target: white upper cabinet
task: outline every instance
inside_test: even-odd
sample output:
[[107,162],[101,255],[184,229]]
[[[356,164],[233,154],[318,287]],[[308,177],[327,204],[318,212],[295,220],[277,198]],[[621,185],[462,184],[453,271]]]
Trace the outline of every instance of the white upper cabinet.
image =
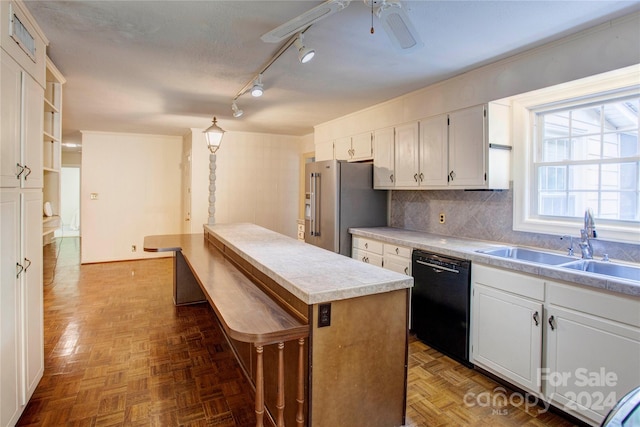
[[419,184],[419,176],[420,172],[419,161],[419,151],[418,147],[419,139],[419,122],[415,122],[395,127],[395,188],[401,187],[408,188],[417,188]]
[[0,78],[0,141],[2,156],[0,163],[1,187],[41,188],[43,183],[42,166],[42,136],[43,116],[42,109],[44,93],[44,89],[9,56],[4,50],[0,50],[0,61],[1,65]]
[[449,188],[468,188],[483,187],[485,183],[486,160],[485,153],[485,105],[477,106],[449,113],[449,170],[448,174]]
[[446,187],[448,183],[448,116],[445,114],[426,119],[420,121],[420,174],[421,180],[420,185],[428,188],[439,187]]
[[508,189],[510,176],[510,106],[490,103],[428,118],[395,127],[393,182],[389,179],[382,183],[382,170],[388,163],[389,149],[379,148],[379,143],[374,140],[374,161],[379,175],[374,188],[395,189]]
[[374,175],[373,180],[375,189],[388,189],[394,187],[395,174],[394,163],[395,144],[394,140],[395,136],[395,129],[391,127],[389,128],[381,129],[374,132],[373,142],[374,160]]
[[334,147],[335,159],[340,160],[356,161],[369,160],[373,158],[372,137],[372,132],[366,132],[357,135],[336,139],[334,142]]
[[46,46],[48,42],[35,21],[25,8],[23,2],[7,1],[0,1],[0,18],[2,22],[0,34],[0,45],[4,51],[10,55],[20,66],[23,70],[31,76],[41,87],[45,87],[45,66]]

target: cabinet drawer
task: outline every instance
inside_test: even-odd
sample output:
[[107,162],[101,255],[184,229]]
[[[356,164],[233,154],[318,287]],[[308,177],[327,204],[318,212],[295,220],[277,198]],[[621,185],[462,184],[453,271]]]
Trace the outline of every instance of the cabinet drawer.
[[358,249],[367,251],[376,254],[383,255],[383,243],[375,240],[354,236],[352,242],[353,247]]
[[472,283],[488,286],[518,295],[534,299],[541,301],[544,300],[545,290],[545,281],[540,278],[528,275],[486,266],[479,264],[472,264]]
[[392,255],[384,255],[383,266],[386,269],[394,271],[403,274],[407,275],[411,275],[411,258],[405,258]]
[[606,292],[593,289],[586,289],[573,285],[554,282],[547,282],[547,300],[549,304],[566,308],[633,326],[637,328],[640,327],[640,299],[636,297],[617,295]]
[[389,244],[384,244],[384,253],[383,253],[385,257],[389,255],[396,256],[403,258],[411,259],[412,248],[401,246]]
[[353,247],[352,254],[352,258],[360,261],[380,267],[382,267],[383,263],[382,261],[383,259],[381,255],[362,250],[357,249]]

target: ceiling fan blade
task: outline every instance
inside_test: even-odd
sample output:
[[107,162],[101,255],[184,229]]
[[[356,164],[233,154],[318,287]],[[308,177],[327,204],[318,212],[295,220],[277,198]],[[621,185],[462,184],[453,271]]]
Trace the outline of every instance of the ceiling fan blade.
[[417,31],[400,3],[401,2],[388,2],[378,10],[377,14],[381,21],[382,25],[390,39],[394,47],[404,53],[407,53],[420,48],[424,45]]
[[296,17],[261,36],[261,39],[265,42],[275,43],[280,42],[307,28],[309,26],[316,22],[344,9],[350,4],[351,0],[328,0],[323,3]]

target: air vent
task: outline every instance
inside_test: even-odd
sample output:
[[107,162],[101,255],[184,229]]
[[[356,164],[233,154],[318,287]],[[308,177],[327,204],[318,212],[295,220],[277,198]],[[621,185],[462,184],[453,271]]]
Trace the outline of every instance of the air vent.
[[35,44],[35,39],[24,25],[16,13],[14,13],[12,7],[10,10],[11,21],[10,19],[9,33],[11,37],[31,59],[35,63],[35,53],[36,49]]

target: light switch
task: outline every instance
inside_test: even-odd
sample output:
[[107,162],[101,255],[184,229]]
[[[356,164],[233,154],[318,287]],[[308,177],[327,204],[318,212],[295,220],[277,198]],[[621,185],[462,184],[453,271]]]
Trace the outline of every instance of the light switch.
[[98,198],[98,193],[90,193],[90,200],[97,200]]

